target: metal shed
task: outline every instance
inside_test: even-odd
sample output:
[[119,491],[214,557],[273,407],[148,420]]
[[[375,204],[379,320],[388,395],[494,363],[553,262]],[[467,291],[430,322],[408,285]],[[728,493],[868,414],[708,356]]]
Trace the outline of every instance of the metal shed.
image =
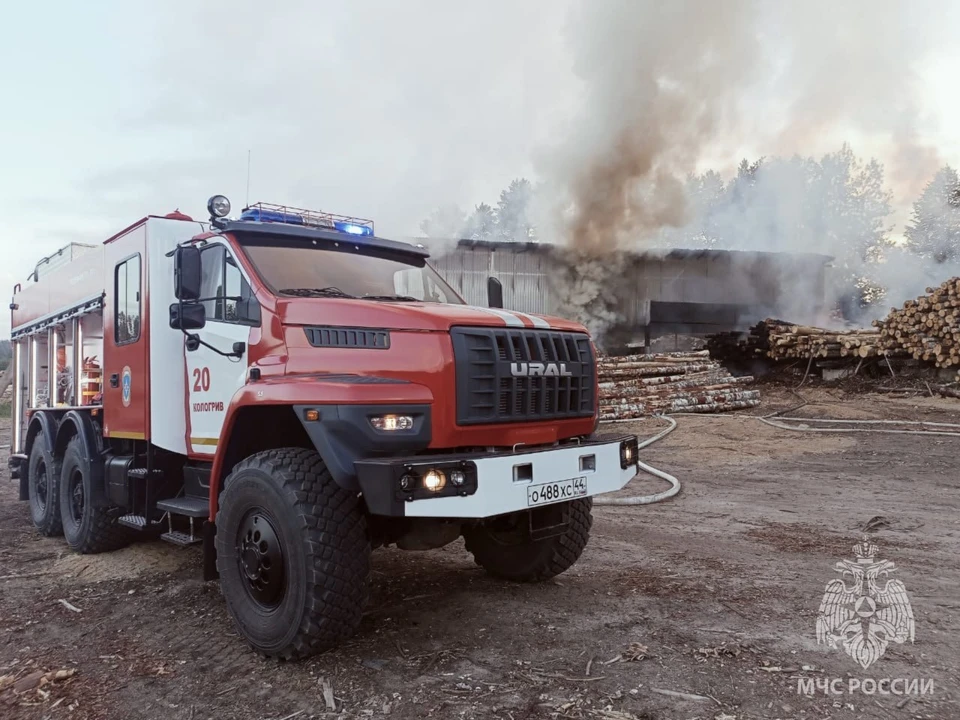
[[[786,317],[799,322],[814,322],[827,312],[827,270],[832,258],[824,255],[714,250],[666,250],[655,252],[625,252],[610,256],[609,265],[599,272],[595,267],[579,267],[564,250],[545,243],[518,243],[460,240],[455,249],[432,259],[439,272],[472,304],[486,305],[486,281],[489,276],[497,277],[503,285],[505,307],[525,312],[556,314],[563,304],[564,283],[581,273],[593,276],[596,282],[605,285],[615,297],[618,332],[647,337],[676,333],[699,335],[725,330],[745,329],[765,317]],[[591,266],[604,264],[593,260]]]

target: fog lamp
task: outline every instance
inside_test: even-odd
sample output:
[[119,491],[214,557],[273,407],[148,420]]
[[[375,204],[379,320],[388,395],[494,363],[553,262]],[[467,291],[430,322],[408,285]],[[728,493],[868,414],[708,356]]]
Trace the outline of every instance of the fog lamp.
[[443,489],[446,483],[446,479],[444,474],[442,471],[435,469],[431,469],[423,475],[423,486],[428,490],[432,492],[438,492]]
[[401,490],[405,492],[413,492],[416,487],[417,481],[417,476],[407,473],[401,477],[399,482]]
[[412,416],[389,414],[391,415],[374,416],[370,418],[370,423],[375,429],[383,431],[402,431],[412,429],[414,424]]
[[621,468],[625,469],[632,465],[636,464],[638,457],[638,449],[635,439],[622,442],[620,448],[620,460]]
[[219,218],[225,217],[229,214],[231,207],[230,201],[224,195],[213,195],[208,201],[207,207],[211,216]]
[[450,473],[450,481],[453,486],[460,487],[464,485],[466,481],[466,474],[461,470],[452,470]]

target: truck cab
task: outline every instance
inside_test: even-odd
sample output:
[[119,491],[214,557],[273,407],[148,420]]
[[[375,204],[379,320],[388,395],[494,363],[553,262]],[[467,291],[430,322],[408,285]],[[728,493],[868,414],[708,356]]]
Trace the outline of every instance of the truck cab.
[[[229,609],[243,637],[266,655],[295,659],[330,647],[352,635],[361,618],[372,549],[387,545],[416,550],[440,547],[462,537],[477,562],[493,575],[522,583],[546,579],[571,567],[588,543],[593,496],[621,489],[637,473],[637,439],[632,435],[599,436],[595,348],[583,327],[575,322],[503,310],[493,292],[491,307],[469,307],[430,265],[424,247],[380,238],[369,220],[259,203],[231,218],[228,199],[215,195],[209,202],[210,220],[202,224],[178,213],[143,219],[60,271],[81,279],[66,293],[54,273],[13,294],[14,434],[10,464],[40,532],[59,534],[78,552],[105,552],[151,532],[179,545],[202,544],[207,579],[219,577]],[[78,393],[59,390],[64,373]]]

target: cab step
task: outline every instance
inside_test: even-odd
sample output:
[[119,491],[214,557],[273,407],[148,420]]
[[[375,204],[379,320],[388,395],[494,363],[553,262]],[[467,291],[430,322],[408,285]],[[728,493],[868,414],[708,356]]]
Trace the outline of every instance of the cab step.
[[201,543],[203,538],[191,534],[178,531],[168,531],[160,535],[161,540],[183,547]]
[[129,478],[142,479],[149,477],[163,477],[163,472],[157,469],[149,470],[144,467],[137,467],[127,469],[127,475]]
[[168,513],[187,516],[193,518],[207,518],[209,515],[209,500],[206,498],[187,496],[168,499],[156,501],[157,509]]
[[146,517],[138,515],[131,515],[123,515],[117,519],[117,523],[126,527],[142,531],[147,529],[150,524]]

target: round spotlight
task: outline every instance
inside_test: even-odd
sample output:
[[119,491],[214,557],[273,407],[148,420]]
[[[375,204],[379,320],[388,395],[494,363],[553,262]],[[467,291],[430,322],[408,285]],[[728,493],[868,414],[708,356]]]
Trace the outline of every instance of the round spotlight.
[[450,480],[451,484],[457,487],[460,487],[464,485],[466,480],[466,474],[461,470],[452,470],[450,473]]
[[211,216],[219,218],[225,217],[229,214],[231,207],[230,201],[224,195],[213,195],[208,201],[207,208]]
[[432,469],[423,475],[423,484],[426,489],[432,492],[438,492],[443,489],[446,483],[446,479],[444,473],[436,469]]
[[400,477],[400,487],[403,492],[413,492],[416,487],[417,479],[415,475],[408,473]]

